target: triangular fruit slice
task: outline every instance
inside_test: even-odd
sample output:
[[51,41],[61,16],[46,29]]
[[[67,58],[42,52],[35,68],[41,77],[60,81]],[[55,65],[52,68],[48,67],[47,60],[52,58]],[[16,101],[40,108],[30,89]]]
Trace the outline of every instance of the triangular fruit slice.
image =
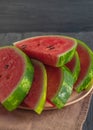
[[32,58],[33,58],[37,59],[41,61],[45,64],[58,67],[61,66],[71,60],[74,54],[77,44],[76,40],[72,38],[64,36],[50,35],[46,36],[42,36],[34,37],[19,41],[15,43],[14,44],[14,45],[22,50],[29,56]]
[[46,100],[47,83],[47,79],[46,70],[43,64],[39,61],[32,59],[32,63],[34,67],[34,78],[31,89],[30,90],[28,94],[24,100],[22,105],[24,105],[26,107],[30,108],[39,114],[41,113],[44,107]]
[[56,107],[55,104],[53,104],[47,97],[45,105],[45,109],[50,108],[55,108]]
[[83,42],[79,40],[76,41],[78,42],[77,51],[79,56],[80,62],[80,66],[81,70],[80,68],[80,73],[78,78],[74,86],[74,88],[75,88],[77,92],[81,92],[83,90],[88,88],[92,86],[91,84],[93,83],[93,53],[89,47]]
[[75,52],[75,54],[71,60],[71,61],[66,64],[67,67],[69,68],[73,75],[74,81],[75,83],[79,75],[80,69],[80,62],[79,57],[77,52]]
[[58,108],[62,108],[64,106],[71,94],[73,89],[73,84],[74,80],[73,82],[73,77],[72,75],[66,67],[56,68],[57,67],[46,66],[47,76],[47,102],[49,102],[49,101],[53,103]]
[[24,97],[26,96],[30,89],[32,83],[34,70],[30,60],[22,51],[15,47],[9,46],[5,47],[1,47],[0,50],[0,101],[3,106],[8,110],[11,111],[17,108],[19,104],[23,101]]

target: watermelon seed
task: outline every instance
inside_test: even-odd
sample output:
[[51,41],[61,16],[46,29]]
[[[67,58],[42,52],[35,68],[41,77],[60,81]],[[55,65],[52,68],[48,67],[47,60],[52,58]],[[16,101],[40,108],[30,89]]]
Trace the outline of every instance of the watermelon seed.
[[2,76],[3,75],[0,75],[0,79]]
[[40,46],[39,42],[37,45],[38,46]]
[[51,45],[46,48],[49,48],[51,50],[56,48],[52,45]]
[[26,45],[22,45],[21,47],[22,49],[26,49],[27,46]]
[[3,67],[6,69],[10,68],[9,67],[9,65],[7,64]]

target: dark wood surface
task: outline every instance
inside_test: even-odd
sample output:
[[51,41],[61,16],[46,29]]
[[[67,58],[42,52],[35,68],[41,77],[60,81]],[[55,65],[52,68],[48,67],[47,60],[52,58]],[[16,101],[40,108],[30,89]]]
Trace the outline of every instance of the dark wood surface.
[[70,32],[85,31],[93,30],[93,0],[51,0],[0,0],[0,32],[24,32],[31,31],[29,32],[36,31],[40,31],[44,32],[48,31],[63,32],[61,31],[68,32],[68,31]]
[[[69,35],[67,32],[72,32],[70,35],[74,36],[77,38],[79,38],[84,41],[88,43],[88,44],[92,49],[93,50],[93,6],[93,0],[77,0],[79,1],[71,0],[14,0],[16,1],[10,0],[0,0],[0,46],[2,45],[6,45],[10,44],[15,41],[22,39],[26,37],[37,35],[38,34],[34,32],[65,32],[64,34]],[[93,97],[91,103],[89,110],[87,118],[85,124],[84,122],[83,130],[93,130]],[[12,32],[18,32],[16,33],[10,33]],[[78,33],[72,33],[74,32],[80,32]],[[29,33],[24,33],[26,32],[31,32]],[[43,33],[38,33],[41,34]]]
[[[12,45],[13,42],[29,37],[40,35],[53,34],[58,34],[71,36],[79,39],[85,41],[83,42],[87,42],[86,43],[93,51],[93,32],[85,32],[73,33],[69,33],[65,32],[67,33],[61,33],[57,32],[53,33],[55,32],[48,33],[50,32],[47,33],[41,32],[32,32],[28,33],[1,33],[0,36],[0,46],[11,45]],[[92,98],[89,109],[87,117],[85,122],[83,126],[83,130],[93,130],[93,96]]]

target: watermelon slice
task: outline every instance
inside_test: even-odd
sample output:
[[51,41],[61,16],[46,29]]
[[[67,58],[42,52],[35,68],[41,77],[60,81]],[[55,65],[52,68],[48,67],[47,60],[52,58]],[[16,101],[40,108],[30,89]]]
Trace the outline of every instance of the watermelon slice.
[[32,63],[34,67],[34,78],[31,89],[30,90],[30,91],[26,97],[23,103],[24,105],[25,106],[32,109],[33,110],[39,114],[41,113],[44,107],[46,101],[46,97],[47,83],[47,78],[46,71],[44,65],[40,62],[36,60],[32,59]]
[[29,56],[32,58],[33,58],[37,59],[41,61],[45,64],[58,67],[61,66],[71,60],[74,54],[77,44],[76,40],[72,38],[64,36],[50,35],[48,36],[42,36],[34,37],[19,41],[15,43],[14,44],[14,45],[22,50]]
[[0,101],[3,106],[8,110],[11,111],[17,108],[29,91],[30,88],[32,83],[34,70],[30,60],[22,51],[15,47],[9,46],[5,46],[7,47],[1,47],[0,50]]
[[79,57],[77,52],[75,52],[75,54],[73,58],[71,59],[72,60],[65,65],[69,68],[73,75],[74,81],[75,83],[79,75],[80,69],[80,62]]
[[77,51],[79,56],[80,62],[80,66],[81,70],[80,68],[80,73],[78,78],[74,86],[74,88],[75,88],[77,92],[81,92],[83,90],[88,88],[92,86],[91,84],[93,83],[93,53],[89,47],[83,42],[79,40],[76,41],[78,42]]
[[49,104],[49,101],[53,103],[58,108],[62,108],[64,106],[71,94],[73,89],[73,84],[74,82],[73,77],[69,70],[65,67],[60,67],[60,68],[48,66],[46,64],[47,78],[47,101]]

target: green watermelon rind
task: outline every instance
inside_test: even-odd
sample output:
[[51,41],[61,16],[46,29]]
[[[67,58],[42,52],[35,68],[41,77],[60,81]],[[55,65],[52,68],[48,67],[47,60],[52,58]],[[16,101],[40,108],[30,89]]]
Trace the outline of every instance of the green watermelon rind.
[[58,90],[56,94],[51,100],[56,106],[58,109],[59,107],[59,109],[64,107],[67,101],[71,95],[72,94],[74,81],[72,74],[69,69],[65,66],[60,68],[62,69],[61,70],[63,74],[63,79],[60,84],[60,88]]
[[76,87],[76,91],[79,93],[83,90],[87,89],[91,87],[92,87],[93,81],[93,53],[91,49],[86,45],[87,44],[80,40],[77,40],[77,43],[83,45],[89,53],[91,61],[89,68],[85,77],[81,83],[77,86]]
[[[77,45],[77,43],[78,42],[74,41],[75,45],[74,44],[73,48],[68,51],[65,52],[67,53],[63,53],[59,55],[58,56],[58,60],[55,66],[58,67],[60,67],[70,61],[73,57],[75,53]],[[73,38],[73,40],[74,40],[74,39]]]
[[20,41],[18,41],[12,44],[16,46],[18,44],[23,41],[30,40],[28,39],[33,39],[41,37],[58,37],[63,38],[61,37],[66,38],[72,40],[74,42],[74,46],[69,50],[64,53],[60,54],[57,56],[57,60],[55,64],[51,66],[60,67],[65,64],[71,60],[75,52],[77,46],[77,42],[76,39],[73,38],[68,36],[60,35],[45,35],[41,36],[36,36],[29,38],[24,39]]
[[31,60],[37,64],[39,64],[39,65],[42,69],[43,77],[42,82],[43,80],[42,85],[42,91],[39,99],[38,100],[38,101],[34,109],[35,112],[39,114],[41,114],[42,110],[43,111],[46,100],[47,84],[47,76],[45,67],[43,63],[37,60],[33,59]]
[[73,70],[72,74],[74,79],[74,83],[75,83],[79,75],[80,69],[80,62],[79,57],[77,52],[75,52],[76,61],[74,70]]
[[26,55],[21,51],[17,48],[15,47],[11,47],[13,46],[9,47],[15,49],[15,52],[16,50],[18,54],[19,52],[20,57],[21,55],[25,62],[25,70],[19,82],[15,88],[6,99],[1,102],[2,105],[9,111],[11,111],[17,108],[23,100],[28,93],[31,87],[32,81],[33,79],[34,69],[30,59],[29,59],[27,55]]

